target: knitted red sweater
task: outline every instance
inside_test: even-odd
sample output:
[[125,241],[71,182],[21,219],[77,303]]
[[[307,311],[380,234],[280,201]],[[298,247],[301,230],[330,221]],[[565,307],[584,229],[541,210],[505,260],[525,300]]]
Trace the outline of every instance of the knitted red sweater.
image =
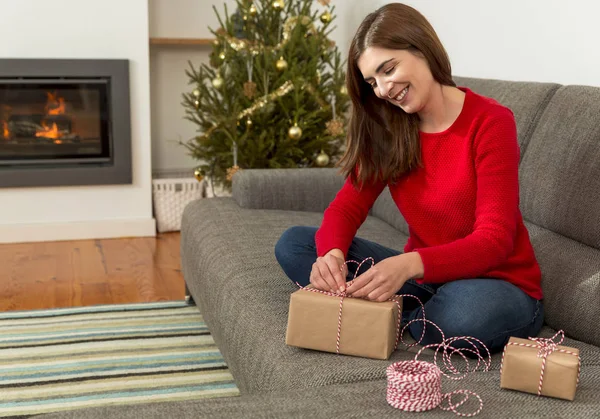
[[[424,266],[424,276],[416,281],[423,283],[438,283],[467,278],[499,278],[514,284],[536,299],[542,299],[541,274],[519,207],[518,167],[520,155],[515,122],[512,111],[493,100],[461,87],[466,94],[462,111],[456,120],[445,132],[420,134],[423,166],[403,176],[397,183],[389,185],[392,197],[409,226],[409,238],[403,252],[418,251]],[[358,229],[365,220],[371,207],[386,185],[382,183],[356,190],[348,179],[324,213],[322,224],[316,234],[317,253],[320,257],[334,248],[342,249],[345,256]]]

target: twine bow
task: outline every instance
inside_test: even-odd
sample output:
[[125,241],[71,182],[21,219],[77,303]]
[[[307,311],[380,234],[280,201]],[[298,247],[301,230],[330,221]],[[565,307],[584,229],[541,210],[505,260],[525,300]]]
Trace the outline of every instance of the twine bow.
[[[547,359],[548,356],[558,349],[558,345],[562,343],[564,339],[564,334],[563,330],[559,330],[552,338],[534,338],[530,337],[529,339],[537,343],[539,348],[538,350],[537,357],[542,359],[542,363],[537,395],[540,396],[542,392],[542,388],[543,384],[545,368]],[[560,336],[560,340],[557,342],[555,341],[558,336]]]
[[[539,347],[537,358],[545,358],[556,350],[560,344],[564,341],[564,334],[563,330],[559,330],[553,337],[549,338],[542,338],[530,337],[529,339],[537,343]],[[555,341],[558,336],[560,336],[560,340],[557,342]]]

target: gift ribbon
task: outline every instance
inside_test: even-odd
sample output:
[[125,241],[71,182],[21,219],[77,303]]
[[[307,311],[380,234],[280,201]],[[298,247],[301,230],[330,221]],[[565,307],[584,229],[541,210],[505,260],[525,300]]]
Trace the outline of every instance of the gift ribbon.
[[[501,368],[501,374],[504,363],[504,356],[508,345],[527,347],[538,349],[537,357],[542,359],[541,369],[537,395],[542,396],[542,389],[543,385],[545,368],[548,356],[557,351],[567,354],[577,356],[579,364],[578,367],[578,372],[576,386],[578,385],[581,366],[578,353],[557,347],[564,342],[564,330],[559,330],[555,335],[550,338],[545,338],[529,337],[530,340],[537,344],[528,344],[517,342],[510,342],[506,345],[502,355]],[[560,339],[557,343],[556,339],[560,336]]]
[[[398,313],[394,351],[400,341],[408,348],[419,344],[424,337],[427,322],[438,329],[442,337],[441,343],[425,345],[418,352],[413,360],[393,363],[386,370],[388,381],[386,399],[391,406],[407,411],[424,411],[433,409],[438,406],[443,410],[450,410],[460,416],[470,417],[479,413],[483,407],[483,400],[475,393],[468,390],[456,390],[442,395],[441,388],[441,379],[442,375],[454,380],[459,380],[469,373],[477,370],[482,363],[486,372],[491,364],[491,355],[485,344],[476,338],[465,336],[446,338],[442,330],[433,322],[426,319],[424,306],[418,297],[410,294],[400,294],[387,300],[395,302],[398,308]],[[352,285],[363,263],[370,261],[372,267],[375,261],[371,256],[360,262],[349,260],[343,263],[356,263],[358,266],[352,280],[348,282],[344,292],[330,292],[302,286],[296,282],[300,289],[340,298],[336,344],[336,354],[340,353],[340,342],[343,304],[344,298],[358,298],[348,295],[347,291]],[[422,312],[422,318],[410,320],[400,331],[402,310],[397,297],[415,298],[420,305]],[[417,321],[423,322],[422,334],[418,341],[412,344],[407,344],[401,337],[408,326]],[[468,400],[469,395],[473,395],[478,398],[480,404],[477,411],[465,415],[455,410]],[[462,374],[452,363],[453,354],[460,354],[467,366],[467,371]],[[427,348],[435,348],[433,363],[418,360],[419,355]],[[437,365],[437,356],[441,349],[444,367],[452,374],[460,376],[453,376],[441,370]],[[472,352],[477,358],[477,363],[471,371],[469,361],[463,352]],[[450,344],[462,340],[470,344],[473,348],[454,348]],[[452,403],[452,396],[463,393],[464,397],[457,403]],[[474,341],[487,351],[487,361],[482,355]],[[448,406],[442,406],[443,400],[447,400]]]

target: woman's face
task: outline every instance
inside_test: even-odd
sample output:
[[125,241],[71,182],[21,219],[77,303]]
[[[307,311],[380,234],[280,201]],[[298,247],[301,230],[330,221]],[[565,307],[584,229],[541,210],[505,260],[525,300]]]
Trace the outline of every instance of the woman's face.
[[365,80],[372,88],[377,97],[386,100],[402,109],[407,113],[417,113],[423,109],[430,95],[431,90],[435,82],[426,60],[406,50],[395,50],[376,47],[368,47],[358,59],[358,66]]

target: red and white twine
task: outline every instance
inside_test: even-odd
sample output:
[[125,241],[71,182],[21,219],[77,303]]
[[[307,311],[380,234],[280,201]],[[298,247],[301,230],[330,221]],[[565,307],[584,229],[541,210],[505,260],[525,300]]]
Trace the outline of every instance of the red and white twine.
[[[408,294],[401,294],[393,297],[388,300],[396,303],[398,310],[398,316],[396,324],[396,335],[394,351],[400,341],[408,348],[417,345],[423,340],[427,323],[431,324],[440,332],[442,339],[441,343],[425,345],[418,351],[413,360],[396,362],[388,366],[386,373],[388,382],[386,394],[387,402],[392,406],[399,409],[418,412],[430,410],[439,407],[444,410],[450,410],[460,416],[469,417],[474,416],[482,410],[484,401],[475,393],[468,390],[457,390],[447,393],[441,393],[441,379],[442,375],[454,380],[462,379],[469,373],[477,370],[481,364],[486,372],[491,366],[491,355],[484,343],[473,337],[465,336],[446,338],[442,330],[434,323],[426,319],[424,306],[418,297]],[[344,263],[353,263],[359,264],[352,280],[348,282],[344,292],[330,292],[304,287],[296,283],[303,290],[319,293],[340,298],[336,344],[336,353],[340,354],[340,344],[343,302],[345,298],[357,298],[347,294],[347,290],[351,287],[363,263],[370,261],[372,267],[375,261],[371,256],[360,262],[349,260]],[[400,331],[402,309],[397,297],[406,297],[416,299],[422,308],[422,318],[411,320]],[[418,341],[409,345],[402,339],[405,329],[415,322],[423,322],[422,334]],[[455,410],[467,401],[469,395],[475,396],[479,401],[479,407],[475,412],[467,414],[461,413]],[[454,354],[461,355],[466,365],[466,370],[463,374],[453,365],[451,359]],[[433,363],[418,360],[419,355],[427,348],[435,349]],[[472,348],[455,348],[450,345],[458,341],[466,341]],[[472,369],[465,352],[471,352],[477,359],[477,363]],[[441,351],[444,368],[451,374],[442,371],[437,365],[437,355]],[[453,395],[464,395],[458,402],[453,403]],[[486,351],[483,356],[475,343]]]
[[[388,381],[386,399],[391,406],[407,411],[421,412],[439,407],[443,410],[450,410],[460,416],[469,417],[477,415],[483,409],[483,400],[475,393],[468,390],[457,390],[447,393],[441,393],[441,375],[453,380],[459,380],[463,378],[469,373],[477,370],[482,364],[484,372],[489,370],[491,363],[491,355],[484,343],[473,337],[462,336],[446,338],[442,330],[434,323],[424,318],[412,320],[405,325],[401,333],[414,322],[429,323],[440,332],[442,339],[441,343],[425,345],[418,351],[413,360],[396,362],[390,365],[386,370]],[[466,414],[456,410],[468,400],[470,394],[474,396],[479,400],[479,408],[474,412]],[[427,348],[435,349],[433,363],[418,360],[419,355]],[[466,371],[461,373],[452,363],[452,358],[455,354],[460,355],[466,365]],[[458,341],[466,342],[473,348],[456,348],[450,345]],[[438,367],[437,362],[437,355],[441,351],[443,364],[448,373]],[[465,354],[466,351],[475,355],[477,361],[474,367]],[[453,403],[453,395],[464,395],[459,401]],[[485,350],[485,355],[481,354],[477,344]],[[420,343],[422,337],[414,345]]]
[[[502,370],[504,366],[504,359],[506,350],[509,345],[534,348],[538,350],[537,357],[542,359],[542,362],[537,394],[538,396],[542,396],[542,389],[543,385],[545,368],[547,360],[547,357],[555,351],[575,356],[578,358],[578,372],[576,384],[576,388],[578,386],[581,367],[581,361],[578,353],[557,347],[564,341],[564,334],[563,330],[559,330],[555,335],[550,338],[535,338],[531,337],[528,339],[536,343],[534,344],[528,344],[517,342],[510,342],[505,346],[502,357],[500,373],[502,374]],[[556,338],[560,336],[560,339],[557,343]]]

